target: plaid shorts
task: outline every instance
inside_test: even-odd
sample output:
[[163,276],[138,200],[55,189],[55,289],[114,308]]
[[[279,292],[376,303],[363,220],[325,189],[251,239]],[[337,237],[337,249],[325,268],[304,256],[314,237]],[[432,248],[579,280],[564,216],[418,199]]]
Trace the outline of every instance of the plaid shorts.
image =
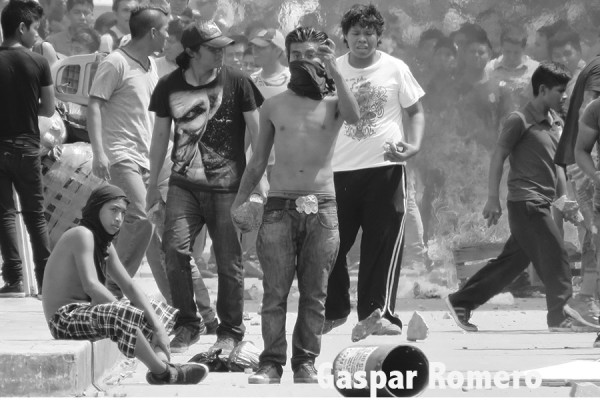
[[[143,311],[132,306],[128,300],[115,301],[117,302],[93,305],[82,303],[74,303],[63,306],[59,309],[48,323],[52,336],[56,339],[79,340],[98,340],[107,338],[117,343],[119,349],[126,357],[133,358],[137,339],[136,332],[139,327],[148,341],[152,340],[153,331],[144,317]],[[167,334],[172,331],[179,310],[161,302],[150,300],[151,304],[159,318],[166,328]]]

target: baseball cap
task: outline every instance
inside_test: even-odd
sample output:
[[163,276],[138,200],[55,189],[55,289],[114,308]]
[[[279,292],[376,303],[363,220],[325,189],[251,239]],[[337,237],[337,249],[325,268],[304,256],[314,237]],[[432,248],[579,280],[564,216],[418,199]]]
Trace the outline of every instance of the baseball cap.
[[184,48],[192,48],[199,45],[204,45],[216,48],[222,48],[235,42],[232,39],[223,35],[221,31],[215,23],[211,21],[195,21],[186,27],[183,32],[181,39],[181,43]]
[[249,42],[260,47],[265,47],[272,44],[284,51],[285,51],[285,39],[282,33],[275,29],[264,29],[259,31],[256,36]]

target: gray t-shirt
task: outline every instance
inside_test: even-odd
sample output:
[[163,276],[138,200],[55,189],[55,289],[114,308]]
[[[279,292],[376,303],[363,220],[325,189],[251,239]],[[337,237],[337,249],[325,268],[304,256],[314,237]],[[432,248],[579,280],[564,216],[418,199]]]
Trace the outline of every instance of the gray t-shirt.
[[510,150],[509,159],[510,169],[508,177],[508,201],[544,200],[550,203],[555,199],[557,178],[554,157],[558,143],[564,124],[562,120],[555,112],[551,111],[545,116],[536,110],[530,101],[519,113],[513,113],[509,115],[504,124],[497,144]]
[[136,60],[127,55],[122,49],[118,49],[107,56],[99,65],[90,92],[90,96],[106,100],[101,108],[102,126],[102,139],[105,152],[111,165],[127,159],[131,159],[142,167],[149,169],[149,151],[154,120],[154,114],[148,110],[152,93],[158,81],[158,76],[155,62],[151,56],[148,71]]

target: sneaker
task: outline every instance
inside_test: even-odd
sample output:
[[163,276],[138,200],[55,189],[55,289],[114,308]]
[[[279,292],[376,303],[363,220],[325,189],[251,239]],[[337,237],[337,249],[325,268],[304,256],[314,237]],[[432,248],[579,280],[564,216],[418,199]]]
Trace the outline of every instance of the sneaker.
[[281,378],[283,371],[282,366],[272,363],[266,363],[259,366],[259,368],[256,373],[255,373],[248,378],[248,384],[278,384],[281,382]]
[[402,328],[395,324],[394,324],[384,317],[381,321],[381,327],[377,330],[372,333],[372,335],[383,336],[388,336],[401,335],[402,333]]
[[314,366],[314,362],[305,362],[296,367],[294,371],[294,383],[307,383],[311,384],[318,383],[317,371]]
[[162,379],[156,375],[148,371],[146,375],[146,379],[148,383],[153,385],[176,384],[195,384],[199,383],[205,379],[209,372],[208,366],[200,363],[188,362],[181,364],[176,364],[168,363],[169,375],[167,379]]
[[208,335],[215,335],[219,326],[219,321],[216,317],[211,320],[212,321],[205,322],[206,331],[205,334]]
[[469,322],[471,316],[472,310],[462,307],[457,307],[453,306],[448,296],[444,300],[446,305],[449,310],[450,314],[458,326],[464,330],[470,332],[477,332],[478,330],[477,326]]
[[326,319],[323,326],[322,335],[326,334],[330,332],[337,327],[341,326],[342,325],[347,321],[347,317],[331,320]]
[[210,347],[208,351],[211,352],[220,349],[222,350],[221,355],[227,358],[230,354],[233,349],[239,344],[239,341],[230,336],[225,335],[221,335],[217,337],[217,341]]
[[593,344],[593,347],[596,348],[600,348],[600,333],[598,333],[598,335]]
[[0,297],[5,298],[16,298],[25,297],[22,281],[18,281],[12,284],[6,283],[0,290]]
[[570,318],[566,318],[557,326],[549,326],[549,331],[552,332],[572,332],[573,330],[572,326],[574,321]]
[[564,306],[563,310],[566,315],[572,318],[580,323],[600,330],[599,317],[599,313],[595,310],[593,298],[586,296],[579,296],[579,295],[570,298]]
[[352,341],[355,342],[363,339],[367,337],[377,330],[381,329],[382,323],[382,313],[381,309],[375,309],[368,317],[363,320],[358,322],[353,329],[351,337]]
[[201,333],[199,329],[196,329],[188,325],[178,327],[175,331],[175,336],[170,343],[170,347],[171,353],[183,353],[187,351],[192,344],[196,343],[199,339]]

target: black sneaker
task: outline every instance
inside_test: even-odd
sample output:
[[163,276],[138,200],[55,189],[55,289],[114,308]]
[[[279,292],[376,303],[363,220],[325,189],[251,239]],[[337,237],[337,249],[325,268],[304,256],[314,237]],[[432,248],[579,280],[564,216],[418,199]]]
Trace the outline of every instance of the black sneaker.
[[256,373],[255,373],[248,378],[248,384],[278,384],[281,382],[281,378],[283,371],[282,366],[272,363],[266,363],[259,366],[259,368]]
[[167,363],[170,373],[167,379],[161,379],[154,374],[152,374],[149,370],[146,375],[146,379],[148,383],[154,385],[177,384],[195,384],[199,383],[205,379],[209,372],[209,370],[207,366],[203,364],[191,362],[180,364],[175,364]]
[[171,353],[182,353],[186,352],[189,348],[189,346],[197,342],[199,339],[201,333],[199,329],[189,326],[179,326],[175,331],[175,336],[170,343],[170,347]]
[[295,368],[294,373],[294,383],[318,383],[318,378],[317,371],[314,366],[314,362],[307,362],[299,365]]
[[6,283],[0,290],[0,297],[5,298],[16,298],[25,297],[22,281],[18,281],[12,284]]
[[598,335],[596,339],[593,344],[593,347],[596,348],[600,348],[600,333],[598,333]]
[[477,326],[469,322],[471,315],[471,310],[463,307],[457,307],[453,306],[449,298],[450,297],[445,297],[445,304],[449,310],[450,314],[455,321],[459,327],[466,331],[471,332],[477,332],[478,330]]

